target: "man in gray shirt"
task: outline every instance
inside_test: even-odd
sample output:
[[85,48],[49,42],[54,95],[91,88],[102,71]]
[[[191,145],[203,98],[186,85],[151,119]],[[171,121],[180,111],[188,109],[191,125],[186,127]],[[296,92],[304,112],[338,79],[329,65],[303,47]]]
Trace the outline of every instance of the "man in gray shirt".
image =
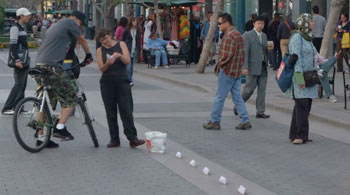
[[324,33],[326,25],[326,21],[324,17],[319,14],[319,7],[316,5],[312,8],[313,12],[313,16],[314,26],[313,30],[314,36],[313,43],[318,52],[320,52],[320,50]]
[[[62,108],[61,117],[58,122],[53,131],[53,136],[65,140],[73,140],[74,138],[67,130],[65,125],[68,119],[75,107],[77,99],[76,92],[69,79],[67,78],[62,66],[64,60],[67,54],[67,50],[73,40],[75,40],[80,43],[86,54],[83,64],[85,65],[91,63],[93,59],[88,47],[88,44],[83,36],[81,28],[82,28],[84,24],[85,16],[82,12],[74,11],[69,18],[62,19],[49,28],[45,35],[44,40],[40,47],[36,60],[36,66],[53,73],[48,75],[48,81],[52,87],[50,91],[50,99],[53,104],[58,101],[60,102]],[[45,138],[42,131],[39,130],[37,145],[41,145]],[[57,147],[59,146],[50,140],[48,147]]]

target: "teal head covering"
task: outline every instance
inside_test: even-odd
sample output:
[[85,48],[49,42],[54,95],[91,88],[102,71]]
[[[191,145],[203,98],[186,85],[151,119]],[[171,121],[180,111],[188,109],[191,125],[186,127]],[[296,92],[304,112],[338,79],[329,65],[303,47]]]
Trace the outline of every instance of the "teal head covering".
[[296,31],[294,31],[294,33],[296,32],[300,33],[302,37],[308,41],[312,41],[313,37],[312,29],[310,28],[310,24],[309,24],[312,19],[312,15],[305,13],[303,14],[301,14],[297,19],[295,24],[296,26]]

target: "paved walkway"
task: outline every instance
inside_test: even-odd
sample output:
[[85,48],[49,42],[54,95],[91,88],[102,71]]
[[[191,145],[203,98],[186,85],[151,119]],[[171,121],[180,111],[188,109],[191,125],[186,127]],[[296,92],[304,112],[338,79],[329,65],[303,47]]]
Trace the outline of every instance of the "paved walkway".
[[[158,79],[162,82],[170,82],[175,84],[192,88],[204,92],[215,94],[217,81],[217,78],[214,74],[214,66],[208,67],[207,66],[205,74],[199,74],[195,72],[195,65],[191,65],[191,67],[186,69],[184,65],[174,65],[169,69],[148,69],[146,64],[136,64],[134,70],[136,73]],[[338,99],[338,103],[330,103],[327,98],[317,99],[313,102],[311,113],[311,118],[315,119],[321,122],[326,122],[336,126],[348,128],[350,125],[350,110],[344,110],[343,78],[341,73],[336,73],[335,95]],[[273,109],[289,113],[291,113],[294,105],[293,101],[285,97],[278,87],[274,77],[276,72],[269,69],[269,76],[267,88],[267,95],[266,99],[267,115],[269,109]],[[256,92],[248,102],[255,105]],[[349,103],[347,107],[350,107]],[[254,112],[249,114],[255,114]]]

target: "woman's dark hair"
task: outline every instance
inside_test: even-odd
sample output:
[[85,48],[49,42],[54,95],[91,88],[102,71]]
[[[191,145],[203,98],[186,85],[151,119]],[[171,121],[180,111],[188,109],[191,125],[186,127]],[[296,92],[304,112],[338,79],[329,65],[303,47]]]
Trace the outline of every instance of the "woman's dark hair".
[[347,13],[346,13],[341,13],[341,15],[345,16],[348,20],[349,16]]
[[138,19],[134,17],[131,17],[129,20],[127,28],[130,30],[133,26],[133,22],[136,20],[138,23]]
[[226,13],[223,13],[219,15],[219,19],[220,18],[224,21],[222,22],[226,22],[226,21],[231,25],[233,25],[232,18],[230,14]]
[[122,17],[119,21],[119,25],[117,26],[121,26],[125,28],[126,27],[128,23],[128,19],[126,17]]
[[103,38],[108,35],[113,36],[113,32],[110,30],[106,28],[101,28],[98,32],[96,38],[97,40],[101,40],[99,39]]

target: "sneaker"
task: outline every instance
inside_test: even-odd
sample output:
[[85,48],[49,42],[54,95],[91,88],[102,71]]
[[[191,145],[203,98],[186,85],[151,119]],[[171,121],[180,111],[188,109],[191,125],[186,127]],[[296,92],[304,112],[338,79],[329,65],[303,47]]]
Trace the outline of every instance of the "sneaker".
[[164,68],[169,69],[169,66],[167,65],[165,65]]
[[130,82],[130,87],[133,87],[134,85],[134,83],[132,82]]
[[6,110],[2,111],[2,114],[5,115],[14,115],[15,111],[12,109],[8,109],[10,110]]
[[74,138],[67,130],[65,126],[64,129],[60,130],[59,130],[55,127],[53,131],[53,137],[54,137],[62,139],[62,141],[65,141],[74,140]]
[[323,78],[323,70],[321,69],[317,71],[317,74],[319,78]]
[[[50,140],[49,141],[49,142],[46,147],[47,148],[57,148],[60,146],[58,144]],[[37,147],[41,145],[42,145],[43,142],[39,140],[37,140],[36,145]]]
[[220,128],[220,124],[221,123],[217,122],[212,123],[211,121],[207,121],[209,122],[203,124],[203,128],[207,130],[220,130],[221,126]]
[[251,123],[248,121],[244,123],[241,123],[237,126],[234,128],[237,130],[246,130],[252,128]]
[[158,66],[154,66],[154,69],[158,69]]
[[302,144],[305,142],[301,139],[295,139],[292,143],[296,145]]
[[329,96],[329,100],[331,103],[335,103],[338,102],[338,101],[334,95],[330,95],[332,96]]

